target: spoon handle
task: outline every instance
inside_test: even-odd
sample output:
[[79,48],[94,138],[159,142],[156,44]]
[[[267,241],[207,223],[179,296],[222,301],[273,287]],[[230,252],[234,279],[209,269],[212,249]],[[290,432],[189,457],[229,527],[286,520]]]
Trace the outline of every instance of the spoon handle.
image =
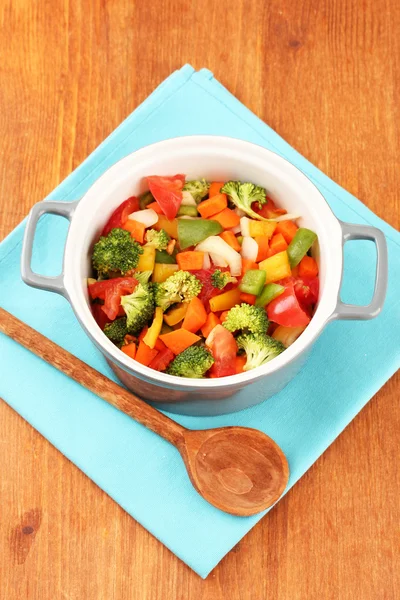
[[11,314],[0,307],[0,331],[44,360],[104,400],[168,441],[175,446],[179,446],[183,439],[184,428],[111,380],[76,357]]

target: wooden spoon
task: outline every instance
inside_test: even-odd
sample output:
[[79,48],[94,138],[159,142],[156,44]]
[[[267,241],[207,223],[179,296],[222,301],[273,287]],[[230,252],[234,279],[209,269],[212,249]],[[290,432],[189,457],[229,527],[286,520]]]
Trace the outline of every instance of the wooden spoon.
[[205,430],[188,430],[115,383],[6,311],[0,308],[0,331],[31,351],[109,403],[168,441],[178,449],[184,461],[190,478],[196,490],[210,503],[222,511],[239,516],[249,516],[266,509],[276,502],[283,492],[288,482],[289,470],[286,458],[279,446],[265,434],[255,429],[234,426]]

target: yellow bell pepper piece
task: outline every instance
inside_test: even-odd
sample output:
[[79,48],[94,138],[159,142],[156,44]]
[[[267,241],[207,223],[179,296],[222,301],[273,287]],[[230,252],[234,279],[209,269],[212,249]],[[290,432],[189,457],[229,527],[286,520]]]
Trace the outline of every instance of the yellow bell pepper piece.
[[266,270],[266,284],[277,281],[284,278],[291,276],[291,270],[288,255],[286,250],[276,254],[271,257],[266,259],[259,263],[259,269]]
[[211,298],[209,302],[211,311],[214,312],[222,311],[231,309],[235,305],[240,303],[240,292],[239,288],[235,288],[212,298]]
[[156,252],[156,248],[153,246],[145,246],[142,248],[144,253],[140,255],[139,261],[137,266],[137,270],[141,272],[148,271],[153,271],[155,263]]
[[263,221],[249,220],[249,233],[251,237],[262,236],[267,236],[269,240],[275,231],[277,224],[276,222],[268,221]]
[[180,303],[175,307],[171,309],[166,313],[164,313],[164,319],[165,323],[171,327],[177,324],[183,320],[186,314],[189,304],[190,303]]
[[157,339],[160,334],[163,321],[163,311],[161,307],[156,307],[152,324],[143,339],[144,343],[152,349],[153,349],[156,343]]
[[169,277],[178,270],[179,270],[179,266],[176,264],[169,264],[155,263],[152,278],[152,282],[161,283],[165,281]]
[[169,220],[165,215],[159,215],[157,223],[153,225],[153,228],[159,231],[162,229],[169,235],[176,240],[178,237],[178,220],[176,219]]

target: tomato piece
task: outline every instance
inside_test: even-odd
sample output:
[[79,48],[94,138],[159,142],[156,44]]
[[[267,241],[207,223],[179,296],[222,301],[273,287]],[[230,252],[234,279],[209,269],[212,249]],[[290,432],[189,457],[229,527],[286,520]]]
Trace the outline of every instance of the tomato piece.
[[215,361],[209,372],[211,377],[222,377],[236,374],[236,357],[238,349],[235,339],[231,332],[230,332],[221,325],[216,325],[207,338],[206,343],[210,350]]
[[185,175],[178,174],[170,177],[154,176],[147,177],[147,181],[150,191],[156,200],[165,216],[170,220],[174,219],[182,202],[182,189],[185,182]]
[[267,201],[260,209],[258,203],[256,202],[252,204],[252,209],[258,214],[263,217],[267,219],[272,219],[287,213],[285,209],[278,208],[274,202],[271,198],[267,197]]
[[112,321],[110,320],[102,309],[102,305],[96,303],[92,305],[92,313],[98,325],[101,329],[102,330],[104,330],[105,325]]
[[131,294],[134,290],[138,282],[136,279],[130,277],[122,278],[124,277],[117,278],[96,282],[88,286],[90,296],[93,298],[98,298],[104,300],[104,305],[101,306],[101,310],[105,313],[110,320],[114,320],[118,316],[120,309],[121,297],[124,295]]
[[299,302],[304,308],[309,307],[313,305],[318,301],[319,289],[319,277],[303,277],[301,278],[296,278],[294,282],[294,288],[297,298]]
[[[213,297],[230,290],[233,286],[233,284],[229,284],[221,290],[217,289],[212,285],[211,276],[217,268],[209,268],[211,269],[191,270],[189,271],[194,275],[200,280],[203,285],[200,293],[198,297],[203,303],[208,310],[209,306],[209,300]],[[225,267],[220,267],[219,270],[223,272],[224,271],[228,271],[229,269]]]
[[107,236],[113,228],[118,228],[122,227],[127,220],[128,216],[133,212],[139,210],[139,200],[136,196],[132,196],[123,202],[113,213],[104,227],[101,236]]
[[154,359],[150,362],[149,367],[154,369],[158,371],[164,371],[166,368],[175,357],[174,353],[170,349],[166,347],[164,349],[158,352]]
[[273,300],[268,304],[267,309],[268,318],[275,323],[289,327],[294,327],[305,326],[310,322],[310,318],[300,305],[295,292],[293,278],[280,281],[279,283],[285,287],[284,292],[274,300]]

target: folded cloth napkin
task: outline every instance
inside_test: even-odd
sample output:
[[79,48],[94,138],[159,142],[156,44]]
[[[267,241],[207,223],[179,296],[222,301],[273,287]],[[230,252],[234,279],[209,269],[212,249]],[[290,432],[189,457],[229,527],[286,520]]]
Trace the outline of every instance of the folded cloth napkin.
[[[48,198],[56,200],[79,199],[94,181],[111,165],[127,154],[147,144],[171,137],[192,134],[221,134],[249,140],[279,153],[300,168],[318,187],[338,217],[345,221],[375,225],[386,233],[389,249],[389,290],[384,310],[377,319],[366,322],[334,322],[327,327],[315,345],[309,361],[298,376],[280,393],[262,404],[232,415],[202,418],[172,416],[189,428],[204,428],[228,425],[241,425],[261,429],[277,441],[288,458],[291,472],[289,488],[296,482],[400,365],[400,234],[308,162],[237,100],[206,69],[196,72],[187,65],[163,82]],[[139,522],[202,577],[206,576],[229,550],[255,525],[262,515],[246,518],[233,517],[210,506],[192,488],[177,451],[166,442],[136,423],[4,336],[0,334],[0,395],[19,413]],[[68,303],[59,296],[27,287],[21,282],[19,264],[24,224],[22,223],[0,245],[0,305],[112,379],[114,375],[79,326]],[[343,300],[368,304],[371,293],[375,267],[374,245],[359,241],[346,247]],[[33,266],[40,274],[55,275],[60,270],[63,240],[67,226],[63,219],[45,215],[40,221],[36,239]],[[263,387],[261,382],[255,393],[263,400]],[[16,381],[16,364],[22,376]]]

